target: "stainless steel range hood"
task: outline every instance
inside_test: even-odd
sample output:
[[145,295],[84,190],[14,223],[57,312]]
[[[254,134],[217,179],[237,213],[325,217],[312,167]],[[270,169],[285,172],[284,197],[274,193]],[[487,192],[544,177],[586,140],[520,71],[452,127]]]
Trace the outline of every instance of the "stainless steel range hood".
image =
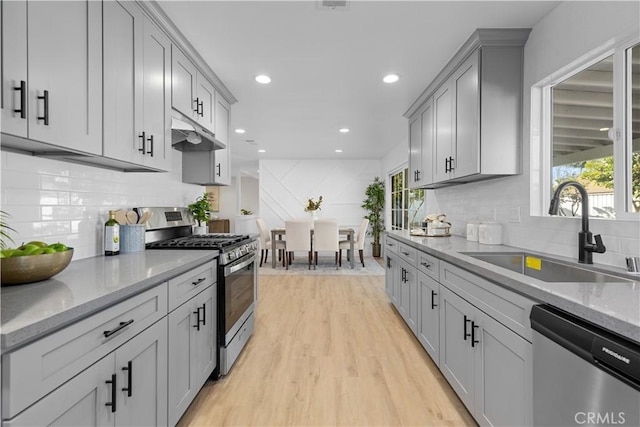
[[205,129],[189,119],[185,118],[174,111],[172,117],[171,129],[172,131],[172,147],[179,151],[212,151],[227,148],[224,143],[216,139],[214,134]]

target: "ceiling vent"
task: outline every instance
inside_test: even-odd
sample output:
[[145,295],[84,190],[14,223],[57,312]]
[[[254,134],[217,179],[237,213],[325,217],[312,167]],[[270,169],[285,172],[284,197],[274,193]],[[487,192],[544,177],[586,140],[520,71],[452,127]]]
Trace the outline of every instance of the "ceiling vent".
[[318,8],[321,9],[328,10],[326,9],[333,10],[343,10],[347,9],[347,1],[345,0],[318,0]]

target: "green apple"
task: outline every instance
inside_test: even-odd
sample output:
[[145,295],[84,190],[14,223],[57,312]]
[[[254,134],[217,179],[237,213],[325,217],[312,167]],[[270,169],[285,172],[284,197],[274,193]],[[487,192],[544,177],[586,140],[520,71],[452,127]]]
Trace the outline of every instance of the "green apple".
[[[30,255],[35,251],[41,248],[40,247],[40,246],[30,243],[21,246],[17,249],[22,252],[22,255],[18,255],[21,256],[26,255]],[[12,256],[16,256],[15,254]]]
[[39,247],[41,248],[46,247],[49,245],[45,242],[41,241],[31,241],[26,244],[28,245],[34,245]]
[[56,253],[56,250],[54,248],[48,247],[44,247],[46,248],[42,248],[44,254],[47,254]]
[[0,258],[5,258],[12,257],[14,252],[17,250],[13,248],[7,248],[9,249],[5,249],[0,252]]
[[69,249],[68,248],[66,245],[65,245],[59,242],[57,243],[55,243],[48,245],[48,247],[53,249],[57,252],[63,252]]

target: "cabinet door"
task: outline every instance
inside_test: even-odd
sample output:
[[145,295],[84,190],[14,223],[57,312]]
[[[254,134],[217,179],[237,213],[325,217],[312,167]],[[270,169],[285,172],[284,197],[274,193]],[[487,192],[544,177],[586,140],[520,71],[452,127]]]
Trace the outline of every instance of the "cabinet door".
[[439,324],[439,283],[424,273],[420,271],[418,273],[418,297],[419,301],[418,308],[418,315],[417,336],[422,345],[437,365],[439,365],[439,337],[440,333]]
[[480,97],[478,63],[479,54],[477,50],[465,61],[461,64],[452,77],[455,93],[455,116],[454,138],[455,142],[453,175],[457,178],[475,174],[480,172],[480,158],[479,154],[480,138],[480,128],[479,124],[480,114]]
[[172,45],[171,51],[172,59],[171,75],[172,77],[172,95],[171,104],[173,108],[188,117],[195,120],[196,104],[195,102],[196,98],[196,88],[197,70],[194,64],[181,52],[177,46]]
[[215,120],[216,94],[215,89],[212,84],[199,73],[197,74],[197,96],[198,110],[196,113],[198,123],[215,134]]
[[421,162],[422,168],[422,172],[420,176],[420,185],[425,185],[433,183],[433,178],[434,170],[433,166],[434,152],[434,131],[433,108],[432,99],[428,99],[426,109],[421,113],[422,130],[421,128],[422,149],[422,158]]
[[171,139],[170,94],[169,90],[171,61],[170,56],[170,42],[166,35],[145,16],[144,21],[143,46],[143,127],[138,133],[145,132],[146,141],[143,147],[145,151],[144,164],[158,170],[167,171],[171,169]]
[[200,329],[195,328],[195,352],[194,369],[195,379],[198,389],[202,386],[214,369],[217,361],[216,352],[217,323],[216,308],[216,283],[201,293],[195,298],[197,301],[196,310],[200,310],[200,315],[201,320]]
[[484,313],[476,310],[477,327],[474,333],[477,343],[474,348],[475,356],[475,406],[474,415],[480,425],[499,426],[532,425],[532,345],[509,329]]
[[418,305],[417,286],[417,268],[402,260],[400,262],[402,272],[404,277],[401,277],[401,297],[400,312],[409,327],[415,334],[417,330],[417,309]]
[[397,261],[392,256],[387,253],[385,257],[386,257],[385,283],[385,291],[389,299],[393,301],[394,289],[394,265]]
[[421,179],[423,174],[422,157],[423,159],[422,132],[422,119],[421,114],[417,114],[409,120],[409,171],[408,184],[409,188],[418,188],[421,184]]
[[449,172],[451,167],[453,132],[453,102],[452,89],[449,82],[445,82],[441,88],[434,94],[433,102],[434,126],[433,134],[434,136],[433,182],[440,182],[448,180],[450,176]]
[[[114,426],[117,412],[112,412],[111,407],[105,404],[112,402],[112,387],[120,387],[116,376],[116,384],[105,383],[111,381],[114,370],[114,355],[110,354],[85,370],[12,419],[3,421],[3,427],[33,426],[37,425],[58,426]],[[116,405],[116,411],[120,409]]]
[[440,286],[441,297],[440,302],[440,369],[447,380],[470,411],[474,410],[474,362],[470,339],[472,318],[474,311],[474,307],[463,299],[443,286]]
[[28,24],[29,118],[28,138],[93,154],[102,154],[102,2],[86,1],[48,2],[27,2]]
[[215,135],[217,139],[225,144],[228,148],[221,150],[216,150],[215,155],[214,176],[215,182],[224,185],[229,185],[231,181],[230,160],[231,149],[229,136],[230,116],[230,104],[218,93],[216,93],[215,124]]
[[2,132],[27,138],[28,89],[27,72],[27,7],[26,1],[2,1],[1,8],[1,45],[2,53],[0,57],[2,62],[1,67],[2,80],[0,104],[1,104]]
[[109,1],[103,3],[103,36],[104,122],[108,124],[104,129],[103,154],[108,157],[137,164],[143,164],[142,144],[136,132],[142,131],[142,58],[143,35],[142,12],[135,4],[128,1]]
[[116,351],[115,371],[118,376],[118,391],[117,424],[125,426],[154,426],[167,425],[167,321],[165,317],[135,337]]

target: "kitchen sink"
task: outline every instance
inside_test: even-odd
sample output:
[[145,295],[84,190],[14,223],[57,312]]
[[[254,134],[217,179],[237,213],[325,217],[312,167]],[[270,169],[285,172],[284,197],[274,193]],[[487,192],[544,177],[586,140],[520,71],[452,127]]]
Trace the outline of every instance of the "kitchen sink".
[[582,266],[567,264],[550,258],[524,252],[493,253],[477,252],[461,252],[463,254],[482,261],[540,280],[547,282],[572,282],[595,283],[615,282],[624,283],[633,282],[637,280],[629,278],[613,275],[581,267]]

